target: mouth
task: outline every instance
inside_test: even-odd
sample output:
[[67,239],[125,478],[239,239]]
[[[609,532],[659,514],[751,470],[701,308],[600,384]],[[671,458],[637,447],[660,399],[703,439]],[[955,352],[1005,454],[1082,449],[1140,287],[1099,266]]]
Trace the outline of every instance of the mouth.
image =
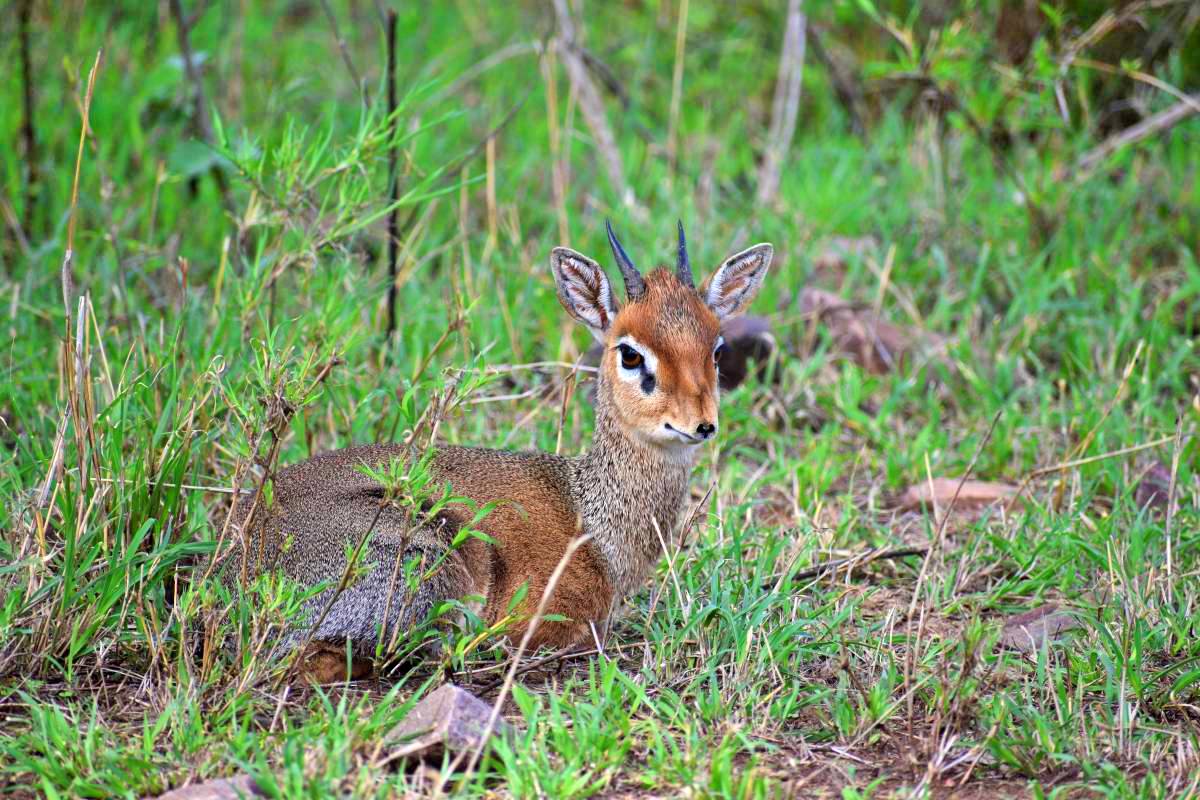
[[669,423],[664,423],[664,428],[677,436],[679,441],[693,446],[701,443],[706,440],[698,436],[691,435],[674,427]]

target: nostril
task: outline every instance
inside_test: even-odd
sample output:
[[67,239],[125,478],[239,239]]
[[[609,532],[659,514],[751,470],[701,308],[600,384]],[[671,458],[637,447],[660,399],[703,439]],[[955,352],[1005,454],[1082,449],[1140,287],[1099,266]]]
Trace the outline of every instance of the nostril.
[[701,423],[696,429],[698,435],[704,438],[708,438],[715,434],[716,428],[715,424],[709,423]]

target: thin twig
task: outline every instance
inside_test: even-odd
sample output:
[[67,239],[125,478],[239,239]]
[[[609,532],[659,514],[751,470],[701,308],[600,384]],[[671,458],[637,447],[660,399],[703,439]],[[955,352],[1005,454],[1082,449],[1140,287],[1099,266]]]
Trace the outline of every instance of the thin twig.
[[360,94],[363,106],[367,107],[370,105],[365,83],[361,78],[342,35],[335,15],[327,0],[321,0],[321,4],[330,24],[339,51],[354,84]]
[[538,41],[514,42],[491,53],[461,73],[430,96],[429,101],[431,105],[449,97],[460,97],[463,89],[482,74],[511,59],[527,55],[540,55],[544,50],[542,42]]
[[1071,171],[1077,179],[1088,176],[1096,167],[1121,148],[1166,131],[1200,111],[1200,94],[1192,94],[1186,102],[1180,102],[1110,137],[1079,159]]
[[304,659],[304,654],[320,627],[324,622],[336,601],[346,589],[363,550],[384,510],[391,502],[385,496],[378,504],[371,522],[359,539],[349,558],[338,583],[313,624],[309,626],[301,643],[295,648],[293,660],[288,670],[281,674],[277,686],[291,681]]
[[1124,76],[1153,87],[1165,93],[1170,95],[1178,101],[1193,105],[1196,111],[1200,113],[1200,95],[1193,97],[1170,84],[1154,76],[1140,70],[1126,67],[1117,67],[1100,61],[1080,58],[1075,62],[1079,67],[1093,69],[1112,75]]
[[850,77],[829,51],[825,48],[821,38],[824,31],[810,21],[806,31],[806,43],[816,60],[823,66],[828,75],[836,96],[850,118],[851,131],[860,138],[866,131],[861,112],[862,94],[861,88],[854,79]]
[[397,13],[389,8],[386,19],[387,59],[387,102],[389,125],[388,177],[389,199],[392,206],[387,222],[388,247],[387,251],[389,283],[387,299],[387,315],[385,347],[390,343],[396,327],[397,261],[399,234],[398,213],[398,174],[396,144],[397,118],[396,73],[396,39]]
[[23,157],[26,169],[25,201],[23,211],[23,227],[26,236],[34,236],[33,230],[38,178],[38,150],[35,119],[35,105],[30,50],[30,19],[32,14],[33,0],[21,0],[18,10],[19,42],[23,95],[23,113],[21,130],[24,147]]
[[[827,573],[840,571],[845,567],[849,571],[876,561],[889,560],[897,560],[905,558],[925,555],[929,549],[924,547],[914,547],[889,550],[881,548],[874,548],[854,556],[838,559],[830,560],[798,572],[791,576],[792,580],[805,580],[823,575]],[[782,579],[788,577],[785,572],[778,576]]]
[[31,248],[27,236],[8,198],[0,196],[0,213],[4,218],[17,246],[24,257],[29,258]]

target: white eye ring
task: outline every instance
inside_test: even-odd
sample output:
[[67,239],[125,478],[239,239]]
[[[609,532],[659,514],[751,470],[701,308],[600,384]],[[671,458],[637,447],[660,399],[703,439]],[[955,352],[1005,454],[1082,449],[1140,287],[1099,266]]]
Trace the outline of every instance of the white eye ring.
[[[619,374],[623,379],[631,381],[640,381],[645,377],[652,377],[656,375],[658,359],[650,349],[639,342],[632,336],[627,335],[622,337],[615,343],[615,347],[618,351],[618,362]],[[619,352],[625,349],[633,351],[641,358],[640,362],[635,367],[627,367],[622,363],[623,359]]]

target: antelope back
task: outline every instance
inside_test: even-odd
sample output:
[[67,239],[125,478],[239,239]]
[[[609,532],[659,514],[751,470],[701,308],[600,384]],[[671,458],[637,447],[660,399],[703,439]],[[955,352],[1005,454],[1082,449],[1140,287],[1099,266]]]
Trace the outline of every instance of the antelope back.
[[629,434],[660,447],[684,453],[715,435],[718,427],[716,358],[723,344],[720,334],[722,320],[743,310],[759,289],[774,253],[771,244],[758,244],[727,259],[700,290],[695,287],[681,223],[675,270],[663,267],[642,276],[608,226],[609,241],[626,286],[627,303],[618,306],[606,275],[597,262],[567,247],[554,248],[551,261],[561,304],[605,345],[600,367],[599,397],[618,424]]

